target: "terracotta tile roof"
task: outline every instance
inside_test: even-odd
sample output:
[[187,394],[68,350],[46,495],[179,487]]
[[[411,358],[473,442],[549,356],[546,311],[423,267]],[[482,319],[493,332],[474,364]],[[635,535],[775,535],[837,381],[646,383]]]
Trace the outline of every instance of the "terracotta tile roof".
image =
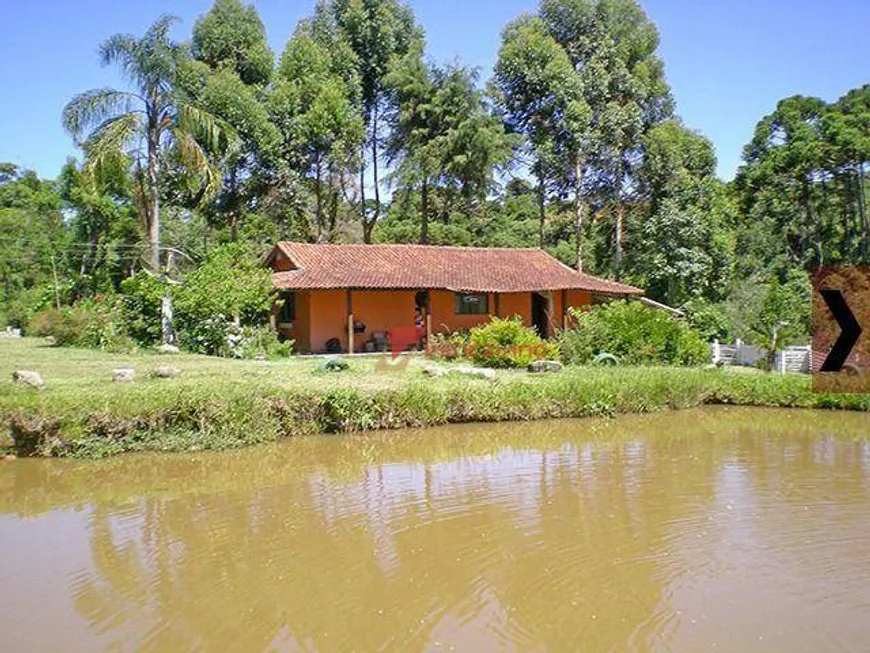
[[280,289],[324,289],[347,288],[396,289],[443,289],[461,292],[523,292],[570,289],[578,289],[607,294],[643,294],[640,289],[576,272],[539,249],[480,248],[390,244],[373,245],[353,244],[341,245],[280,242],[266,261],[270,264],[279,253],[287,257],[294,270],[273,272],[273,284]]

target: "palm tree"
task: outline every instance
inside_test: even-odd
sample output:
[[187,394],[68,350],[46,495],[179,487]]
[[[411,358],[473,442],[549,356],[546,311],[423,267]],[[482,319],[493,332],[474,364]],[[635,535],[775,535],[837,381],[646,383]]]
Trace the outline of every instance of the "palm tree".
[[166,15],[158,19],[140,39],[128,34],[115,34],[101,44],[99,54],[102,65],[117,64],[135,90],[127,91],[108,88],[90,90],[75,96],[63,109],[63,126],[82,146],[86,155],[85,166],[89,171],[126,157],[133,165],[140,189],[145,223],[148,231],[151,268],[156,272],[160,267],[160,232],[159,197],[161,169],[170,163],[178,166],[185,179],[199,184],[198,195],[202,198],[212,196],[219,190],[221,179],[220,171],[210,157],[213,153],[230,148],[235,142],[234,132],[226,123],[191,103],[176,85],[179,67],[187,57],[186,48],[170,40],[168,32],[178,18]]

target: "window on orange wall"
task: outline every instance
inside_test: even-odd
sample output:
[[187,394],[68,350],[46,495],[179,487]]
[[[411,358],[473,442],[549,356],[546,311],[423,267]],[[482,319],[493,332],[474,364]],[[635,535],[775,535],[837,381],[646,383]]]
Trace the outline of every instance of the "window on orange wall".
[[463,293],[454,293],[454,313],[458,315],[483,315],[488,314],[488,294]]

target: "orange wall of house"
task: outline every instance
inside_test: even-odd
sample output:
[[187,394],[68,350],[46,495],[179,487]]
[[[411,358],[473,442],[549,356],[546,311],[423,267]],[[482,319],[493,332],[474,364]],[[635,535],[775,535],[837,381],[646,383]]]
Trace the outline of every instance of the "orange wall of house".
[[[591,306],[593,300],[591,292],[582,290],[569,290],[566,292],[567,308],[582,308]],[[561,321],[562,310],[561,303],[562,292],[557,290],[554,294],[554,303],[559,308],[554,313],[556,317],[554,321]],[[561,329],[562,325],[558,323],[558,328]]]
[[344,290],[310,291],[310,326],[309,349],[314,352],[326,351],[326,341],[337,337],[342,344],[342,349],[346,348],[347,335],[346,294]]
[[[431,327],[433,332],[442,333],[465,330],[489,321],[491,315],[454,315],[454,292],[434,290],[430,292],[431,320]],[[494,315],[494,296],[488,295],[488,310]]]
[[353,310],[354,320],[363,322],[366,326],[365,334],[355,334],[354,351],[363,351],[363,343],[370,339],[374,332],[381,332],[390,331],[398,327],[415,327],[415,300],[416,292],[410,291],[353,291]]
[[[524,324],[531,325],[531,293],[508,293],[499,295],[499,316],[503,318],[509,318],[515,316],[520,316]],[[494,307],[490,307],[494,314]]]
[[[354,322],[363,322],[366,326],[366,332],[354,335],[354,349],[357,353],[363,350],[363,343],[371,338],[374,332],[389,331],[401,326],[414,327],[415,307],[415,291],[353,291],[351,296]],[[308,295],[309,314],[307,324],[300,323],[300,328],[307,328],[309,336],[305,348],[297,347],[298,351],[322,352],[326,350],[326,341],[338,337],[343,351],[347,351],[347,303],[345,290],[328,291],[311,291]]]

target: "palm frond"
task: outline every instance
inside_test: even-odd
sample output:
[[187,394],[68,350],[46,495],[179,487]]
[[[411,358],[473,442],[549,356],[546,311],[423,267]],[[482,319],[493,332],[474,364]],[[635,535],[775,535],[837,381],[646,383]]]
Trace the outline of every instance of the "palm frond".
[[74,138],[81,138],[85,132],[96,126],[102,125],[105,121],[131,112],[140,97],[132,93],[107,88],[90,90],[77,95],[64,107],[62,115],[63,126]]
[[172,130],[175,158],[187,175],[198,178],[202,183],[204,199],[212,199],[220,190],[222,181],[220,171],[204,149],[192,134],[177,127]]
[[175,24],[180,22],[180,18],[176,15],[170,14],[163,14],[155,20],[144,35],[143,41],[150,42],[166,42],[169,31]]
[[84,144],[85,158],[85,169],[91,172],[99,168],[106,163],[117,162],[119,158],[127,155],[130,144],[139,138],[143,127],[141,114],[135,113],[124,113],[124,114],[108,119],[95,129]]
[[205,147],[208,153],[222,155],[230,154],[239,148],[240,140],[236,131],[229,123],[209,112],[188,103],[179,103],[176,124],[178,129],[192,136]]
[[146,32],[139,45],[140,52],[139,59],[139,76],[140,82],[145,81],[149,87],[158,87],[162,93],[167,93],[171,90],[172,81],[175,76],[178,63],[183,56],[184,47],[169,39],[169,32],[173,25],[181,20],[177,16],[164,14],[155,21]]
[[99,49],[99,57],[101,65],[105,67],[111,64],[118,64],[129,79],[135,79],[137,64],[139,53],[139,42],[136,37],[130,34],[116,34],[101,42]]

